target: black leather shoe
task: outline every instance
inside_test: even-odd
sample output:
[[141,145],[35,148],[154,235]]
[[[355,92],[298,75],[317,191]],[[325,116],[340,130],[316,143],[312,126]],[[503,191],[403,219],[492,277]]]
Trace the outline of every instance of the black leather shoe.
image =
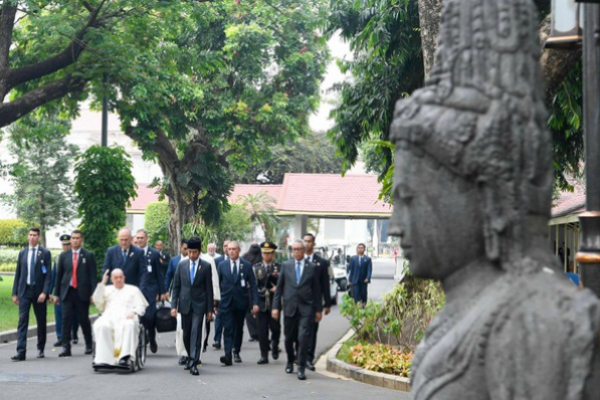
[[17,354],[13,356],[12,355],[11,360],[16,362],[21,361],[25,361],[25,358],[26,360],[25,354]]
[[279,348],[277,344],[273,344],[272,347],[272,356],[274,360],[278,360],[279,356],[279,352],[280,352]]
[[306,380],[306,377],[304,369],[300,368],[299,369],[297,375],[298,379],[301,380]]
[[226,366],[231,366],[232,364],[232,360],[230,355],[225,355],[220,357],[220,362]]
[[238,363],[242,363],[242,359],[240,357],[239,353],[235,353],[234,352],[233,357],[234,362]]
[[307,361],[306,364],[306,368],[311,371],[315,371],[316,370],[315,366],[311,361]]
[[266,357],[262,357],[258,360],[257,364],[259,365],[268,364],[269,362],[268,358]]
[[186,363],[184,369],[185,370],[190,370],[192,366],[192,363],[190,358],[186,358]]
[[84,353],[86,355],[91,355],[93,352],[93,346],[86,346]]
[[195,365],[190,368],[190,374],[196,376],[200,375],[199,374],[199,371],[197,367],[197,365],[196,367]]
[[125,356],[118,361],[118,365],[122,367],[129,367],[129,356]]
[[188,360],[187,357],[183,356],[179,358],[178,364],[184,366],[182,365],[186,365]]
[[150,344],[150,349],[153,354],[157,353],[157,347],[158,349],[156,341],[152,341]]
[[294,372],[294,368],[292,363],[288,363],[286,366],[285,371],[286,373],[291,374]]
[[221,343],[217,342],[214,342],[212,345],[212,347],[216,350],[220,350],[221,348]]
[[72,344],[78,344],[78,337],[75,336],[72,340]]
[[39,350],[37,356],[38,359],[44,358],[45,357],[44,352],[43,350]]
[[71,350],[66,348],[63,348],[61,352],[60,352],[58,356],[61,357],[71,357],[72,355]]
[[62,340],[60,339],[56,341],[53,345],[53,347],[62,347]]

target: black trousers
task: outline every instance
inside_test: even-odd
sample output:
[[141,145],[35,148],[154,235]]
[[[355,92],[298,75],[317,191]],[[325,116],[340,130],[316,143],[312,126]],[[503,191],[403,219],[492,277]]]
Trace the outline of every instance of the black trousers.
[[238,354],[241,350],[243,335],[244,321],[246,313],[246,309],[239,310],[234,308],[220,311],[221,321],[223,325],[224,335],[224,346],[225,354],[230,355],[232,351]]
[[18,330],[17,353],[25,355],[26,351],[27,333],[29,321],[30,309],[33,306],[35,316],[37,325],[37,349],[42,351],[45,349],[46,337],[47,309],[46,302],[38,303],[37,300],[39,296],[34,293],[34,288],[30,286],[27,286],[24,296],[19,298],[19,313]]
[[302,316],[298,313],[292,317],[285,316],[284,320],[285,346],[288,360],[287,363],[291,364],[295,361],[296,349],[297,351],[297,359],[299,368],[305,368],[306,364],[308,346],[311,338],[312,327],[314,323],[314,314],[307,316]]
[[256,318],[254,318],[253,314],[248,310],[245,317],[246,323],[249,333],[250,337],[255,338],[257,338],[259,334],[258,333],[258,323]]
[[[271,311],[265,311],[263,312],[259,312],[257,316],[258,333],[261,355],[263,357],[268,357],[268,353],[270,349],[278,347],[281,333],[281,326],[279,321],[271,317]],[[271,332],[271,339],[269,342],[269,332]]]
[[311,339],[310,339],[308,348],[307,353],[307,361],[313,362],[314,363],[316,348],[319,323],[315,322],[311,331]]
[[141,320],[144,326],[147,330],[150,343],[154,342],[156,339],[156,309],[157,311],[155,296],[153,301],[148,301],[149,305],[146,309],[144,315]]
[[85,341],[86,347],[92,347],[92,335],[91,324],[89,318],[89,313],[90,301],[83,301],[80,297],[76,289],[70,287],[64,300],[62,306],[62,344],[65,349],[70,349],[71,345],[71,337],[74,314],[82,329]]
[[202,330],[205,314],[203,313],[198,314],[191,311],[189,314],[181,314],[182,321],[183,339],[184,345],[190,359],[189,364],[196,366],[199,362],[202,349]]

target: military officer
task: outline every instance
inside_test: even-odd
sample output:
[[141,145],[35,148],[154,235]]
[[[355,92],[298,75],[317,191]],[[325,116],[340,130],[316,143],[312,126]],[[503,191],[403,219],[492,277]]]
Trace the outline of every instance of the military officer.
[[[257,363],[260,365],[269,363],[268,354],[269,350],[272,350],[273,359],[277,360],[279,356],[279,343],[281,331],[281,326],[279,320],[272,318],[271,314],[273,299],[276,289],[278,275],[281,267],[280,264],[274,262],[276,245],[267,241],[260,244],[262,261],[253,266],[254,273],[256,278],[259,298],[259,312],[257,318],[259,344],[260,344],[261,357]],[[271,332],[271,343],[269,343],[269,332]]]

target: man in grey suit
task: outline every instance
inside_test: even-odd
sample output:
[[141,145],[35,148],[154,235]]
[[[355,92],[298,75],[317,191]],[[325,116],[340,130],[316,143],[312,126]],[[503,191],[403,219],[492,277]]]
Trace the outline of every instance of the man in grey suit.
[[306,244],[301,240],[297,240],[292,245],[292,252],[293,258],[283,263],[281,272],[279,276],[274,301],[272,314],[273,318],[278,319],[283,300],[284,310],[284,321],[285,343],[287,358],[286,373],[293,373],[293,365],[295,358],[295,348],[297,346],[298,380],[306,380],[305,372],[307,357],[307,352],[314,323],[321,321],[323,306],[322,297],[321,278],[314,264],[305,259]]
[[188,362],[185,369],[190,371],[191,375],[200,375],[197,366],[200,361],[200,357],[202,342],[202,332],[203,322],[206,315],[208,320],[212,319],[213,301],[213,290],[211,265],[200,258],[201,241],[199,237],[193,237],[188,240],[188,258],[181,261],[178,266],[174,278],[172,293],[172,305],[171,316],[176,317],[178,312],[181,313],[184,345],[189,356]]

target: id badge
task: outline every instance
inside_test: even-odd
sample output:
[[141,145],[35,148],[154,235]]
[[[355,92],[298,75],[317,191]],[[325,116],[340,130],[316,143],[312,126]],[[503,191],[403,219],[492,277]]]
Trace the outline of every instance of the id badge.
[[43,274],[46,274],[47,273],[47,269],[43,264],[41,268]]
[[150,264],[149,263],[147,269],[150,274],[152,271],[152,265]]
[[246,282],[244,278],[242,278],[241,281],[241,286],[244,287],[246,286]]

